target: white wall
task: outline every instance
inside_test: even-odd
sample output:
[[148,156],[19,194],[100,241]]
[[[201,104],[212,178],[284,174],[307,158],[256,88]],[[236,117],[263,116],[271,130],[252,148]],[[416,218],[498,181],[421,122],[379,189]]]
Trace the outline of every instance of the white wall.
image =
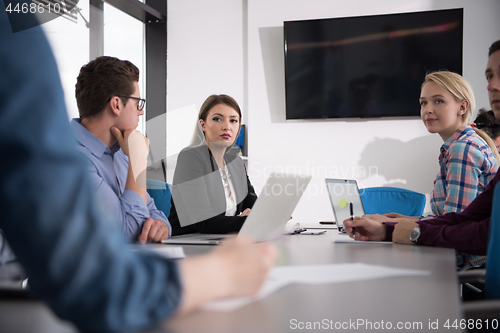
[[296,222],[306,223],[333,218],[324,183],[324,177],[356,178],[361,187],[389,185],[408,188],[423,193],[430,193],[438,167],[437,157],[442,140],[436,135],[429,135],[419,119],[285,121],[283,40],[283,21],[305,19],[328,18],[455,8],[464,8],[464,75],[475,91],[478,107],[488,107],[488,101],[484,71],[487,60],[487,47],[495,40],[499,40],[500,22],[500,1],[494,0],[473,1],[467,0],[374,1],[370,0],[250,0],[246,1],[222,0],[185,0],[168,2],[168,111],[194,104],[198,107],[210,93],[226,93],[236,98],[243,107],[244,121],[248,127],[249,163],[249,175],[257,190],[261,189],[269,172],[279,170],[312,174],[313,180],[293,215]]
[[[89,62],[89,30],[84,21],[89,19],[89,1],[80,1],[78,5],[85,20],[79,14],[76,23],[60,17],[42,25],[53,50],[58,67],[65,98],[68,115],[70,119],[79,116],[75,96],[75,89],[76,79],[82,66]],[[144,52],[143,23],[105,3],[104,8],[104,55],[131,61],[139,68],[141,73],[139,83],[141,94],[145,97],[144,82]],[[144,117],[141,117],[138,129],[144,132],[145,126]]]
[[170,111],[194,104],[199,108],[208,95],[224,93],[232,96],[238,101],[243,100],[243,69],[243,26],[242,19],[243,13],[241,1],[229,0],[184,0],[180,1],[168,1],[167,52],[167,110]]

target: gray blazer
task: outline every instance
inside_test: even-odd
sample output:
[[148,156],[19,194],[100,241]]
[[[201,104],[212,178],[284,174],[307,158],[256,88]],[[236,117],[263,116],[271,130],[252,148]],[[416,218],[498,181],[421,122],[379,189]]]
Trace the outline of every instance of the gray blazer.
[[252,207],[257,198],[254,190],[248,178],[243,160],[231,151],[225,154],[225,160],[231,179],[236,197],[237,209],[235,216],[226,216],[226,203],[224,189],[218,167],[207,145],[197,147],[189,147],[182,150],[179,155],[173,181],[172,188],[171,210],[168,218],[172,226],[172,235],[176,235],[193,232],[208,233],[223,233],[238,232],[243,224],[246,218],[236,216],[246,209]]

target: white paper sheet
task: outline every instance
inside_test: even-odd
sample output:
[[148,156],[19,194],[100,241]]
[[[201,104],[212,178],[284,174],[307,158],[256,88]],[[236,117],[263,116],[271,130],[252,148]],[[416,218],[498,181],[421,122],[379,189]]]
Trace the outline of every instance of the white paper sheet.
[[279,266],[272,269],[263,287],[257,296],[253,297],[239,298],[211,302],[204,306],[204,310],[215,311],[230,311],[235,310],[252,302],[263,298],[273,293],[279,289],[289,284],[295,283],[310,284],[320,284],[346,282],[392,277],[415,276],[421,276],[430,275],[429,271],[403,269],[357,263],[352,264],[311,265]]
[[332,241],[335,243],[347,243],[368,244],[392,244],[392,242],[374,241],[357,241],[351,238],[345,233],[339,233],[333,232],[332,235]]

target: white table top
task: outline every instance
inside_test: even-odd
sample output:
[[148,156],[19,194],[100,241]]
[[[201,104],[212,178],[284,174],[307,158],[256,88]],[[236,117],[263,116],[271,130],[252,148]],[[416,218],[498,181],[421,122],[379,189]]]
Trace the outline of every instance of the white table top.
[[[438,320],[439,330],[444,330],[443,326],[447,320],[453,321],[462,318],[456,274],[455,250],[449,249],[392,244],[334,244],[331,239],[332,230],[323,235],[303,235],[283,236],[277,243],[281,253],[276,265],[291,265],[349,263],[357,262],[392,267],[431,271],[431,276],[402,277],[323,285],[290,285],[264,299],[232,312],[197,312],[182,318],[176,318],[163,325],[170,332],[286,332],[298,331],[302,322],[305,328],[317,322],[328,327],[337,323],[370,322],[375,325],[391,323],[394,329],[399,322],[405,325],[422,325],[418,332],[437,331],[429,328],[430,323],[434,324]],[[209,247],[184,246],[187,256],[204,251]],[[370,326],[359,325],[357,331],[369,330]]]
[[[291,284],[263,299],[231,312],[198,311],[181,318],[174,318],[149,331],[164,331],[176,333],[209,332],[219,333],[270,332],[294,332],[312,325],[322,325],[317,330],[343,325],[359,324],[357,331],[366,331],[377,328],[381,331],[390,324],[393,331],[401,332],[410,331],[404,328],[416,325],[418,332],[442,331],[447,320],[453,321],[462,317],[456,274],[454,250],[438,248],[391,244],[334,244],[331,240],[331,233],[337,231],[331,230],[321,235],[300,235],[284,236],[276,242],[280,252],[276,265],[292,265],[346,263],[359,262],[369,264],[430,271],[432,275],[390,278],[343,283],[316,285]],[[0,300],[0,332],[70,332],[74,330],[72,326],[57,319],[43,303],[36,301]],[[187,256],[210,251],[214,247],[205,245],[197,246],[182,246]],[[430,329],[429,324],[435,325],[438,320],[439,330]],[[402,325],[403,329],[396,329],[397,324]]]

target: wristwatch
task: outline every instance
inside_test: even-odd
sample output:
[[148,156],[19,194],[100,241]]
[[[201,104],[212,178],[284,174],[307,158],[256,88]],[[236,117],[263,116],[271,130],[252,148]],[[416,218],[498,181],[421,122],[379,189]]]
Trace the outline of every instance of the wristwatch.
[[420,228],[421,227],[417,226],[411,231],[410,238],[410,239],[413,243],[417,244],[417,242],[420,236]]

